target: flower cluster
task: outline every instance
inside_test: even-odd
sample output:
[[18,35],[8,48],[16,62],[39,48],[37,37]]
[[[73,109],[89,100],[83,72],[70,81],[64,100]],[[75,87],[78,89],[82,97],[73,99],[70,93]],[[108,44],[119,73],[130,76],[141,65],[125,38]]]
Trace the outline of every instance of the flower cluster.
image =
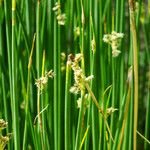
[[65,66],[66,60],[66,55],[63,51],[61,54],[61,71],[64,72],[66,68],[66,64]]
[[51,71],[45,72],[45,76],[42,77],[38,79],[36,79],[35,85],[36,85],[38,89],[43,90],[47,84],[48,80],[48,78],[53,78],[54,77],[54,73],[53,70],[49,70]]
[[122,33],[118,33],[114,31],[110,34],[105,34],[103,38],[103,41],[106,43],[110,44],[112,48],[112,55],[113,57],[117,57],[121,52],[119,49],[119,48],[121,41],[121,40],[124,36],[124,34]]
[[[84,103],[85,108],[88,108],[89,106],[89,102],[90,104],[89,99],[89,94],[85,94],[84,97],[85,100]],[[80,96],[77,101],[77,108],[81,108],[81,106],[82,100]]]
[[106,113],[107,118],[109,116],[113,113],[119,109],[111,107],[109,108],[107,108]]
[[8,136],[0,136],[0,150],[4,150],[4,149],[9,141],[11,137],[11,134],[6,135]]
[[8,123],[9,122],[7,122],[2,119],[0,119],[0,131],[6,128]]
[[96,50],[96,43],[94,37],[91,41],[91,49],[93,52],[93,54]]
[[85,86],[84,85],[85,82],[88,82],[93,79],[94,76],[93,75],[86,77],[83,72],[83,71],[80,66],[79,63],[82,59],[83,55],[82,57],[82,54],[78,53],[80,54],[76,54],[74,59],[73,60],[71,59],[72,60],[71,63],[72,70],[74,71],[74,78],[75,82],[73,86],[71,87],[70,92],[76,94],[77,94],[83,90],[84,90]]
[[[5,136],[0,135],[0,150],[5,150],[3,149],[7,146],[6,145],[10,139],[11,137],[11,133],[7,133],[9,134]],[[2,119],[0,119],[0,131],[6,128],[8,124],[8,122],[7,122]]]
[[59,25],[65,25],[66,17],[67,16],[63,13],[61,13],[61,7],[60,3],[56,2],[54,7],[53,8],[53,12],[54,10],[57,17],[57,20]]

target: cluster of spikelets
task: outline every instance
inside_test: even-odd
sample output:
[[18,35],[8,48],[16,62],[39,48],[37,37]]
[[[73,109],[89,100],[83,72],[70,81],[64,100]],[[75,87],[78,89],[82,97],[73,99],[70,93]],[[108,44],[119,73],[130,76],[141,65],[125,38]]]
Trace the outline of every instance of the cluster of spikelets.
[[[102,114],[104,121],[105,124],[112,140],[114,141],[109,126],[107,122],[107,117],[111,115],[113,113],[118,110],[118,109],[111,107],[106,109],[106,115],[105,113],[103,109],[104,108],[101,108],[92,91],[89,86],[89,82],[95,77],[92,75],[86,77],[81,67],[80,68],[80,63],[83,57],[83,55],[79,53],[80,54],[76,54],[75,57],[71,55],[70,56],[67,62],[68,64],[69,62],[74,73],[74,85],[70,88],[70,92],[76,94],[80,93],[83,97],[84,95],[84,103],[83,103],[85,108],[86,108],[89,106],[89,96],[91,96],[92,101],[93,101],[101,114]],[[79,98],[77,101],[77,107],[80,108],[81,108],[82,98]],[[86,89],[88,93],[85,94],[85,93]],[[85,114],[85,110],[87,109],[84,109],[84,112]]]
[[53,70],[49,70],[51,71],[45,72],[45,76],[42,77],[38,79],[36,79],[35,85],[36,85],[38,89],[42,91],[44,89],[48,82],[48,78],[53,78],[54,77],[54,73]]
[[91,81],[94,77],[95,76],[91,75],[87,77],[84,75],[83,71],[80,66],[79,64],[82,59],[83,55],[82,57],[82,54],[78,53],[80,54],[76,54],[74,58],[70,61],[72,69],[74,72],[74,81],[75,81],[74,85],[70,88],[70,92],[75,94],[79,94],[77,93],[84,91],[85,87],[84,85],[86,81],[87,82]]
[[[69,58],[68,64],[69,62],[71,66],[73,71],[74,71],[74,85],[70,88],[70,92],[74,94],[79,94],[77,93],[81,94],[83,90],[84,92],[85,90],[85,84],[89,84],[89,83],[94,77],[94,75],[89,75],[91,76],[86,77],[81,67],[80,68],[80,63],[83,57],[83,55],[79,53],[80,54],[76,54],[74,58],[71,54],[70,56],[70,60]],[[105,117],[107,118],[109,116],[118,109],[111,107],[109,109],[108,107],[106,111],[106,115]],[[89,103],[88,98],[90,95],[91,94],[87,93],[84,95],[85,103],[86,107],[88,107]],[[77,107],[79,108],[81,107],[81,103],[82,99],[80,97],[77,101]],[[103,113],[103,109],[101,109],[101,113]]]
[[105,34],[103,38],[103,41],[106,43],[110,44],[112,48],[112,55],[113,57],[117,57],[121,52],[119,49],[121,43],[121,39],[125,36],[124,35],[123,33],[118,33],[114,31],[113,30],[111,34]]
[[1,133],[1,131],[7,127],[8,123],[2,119],[0,119],[0,150],[4,150],[4,149],[9,141],[11,137],[11,134],[5,135],[7,136],[2,136]]
[[63,51],[61,54],[61,71],[64,72],[66,68],[66,63],[65,65],[66,61],[66,55]]
[[94,37],[91,41],[91,49],[93,53],[96,51],[96,43]]
[[67,16],[63,13],[61,13],[61,6],[59,2],[56,2],[54,8],[53,6],[53,11],[54,11],[57,17],[58,24],[61,25],[65,25],[66,17]]
[[[81,67],[80,68],[80,63],[83,57],[83,55],[79,53],[80,54],[76,54],[75,57],[73,55],[69,55],[67,63],[70,63],[72,69],[74,73],[74,85],[70,88],[70,92],[74,94],[80,94],[85,91],[85,83],[87,83],[93,79],[94,77],[95,76],[91,75],[87,77],[85,75]],[[89,100],[88,102],[89,98],[88,100],[89,95],[87,92],[84,96],[85,103],[84,101],[84,103],[87,108],[89,105]],[[80,108],[81,107],[81,103],[82,101],[81,96],[79,99],[78,97],[77,104],[77,108]]]

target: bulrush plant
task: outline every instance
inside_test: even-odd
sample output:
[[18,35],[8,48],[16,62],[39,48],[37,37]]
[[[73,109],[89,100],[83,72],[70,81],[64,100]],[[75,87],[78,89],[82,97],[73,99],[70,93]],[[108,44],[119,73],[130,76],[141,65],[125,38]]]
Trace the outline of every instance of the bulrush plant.
[[[150,150],[150,43],[150,0],[145,1],[139,0],[56,0],[0,0],[0,119],[0,138],[0,150],[6,149],[11,150],[82,150],[134,150],[138,149],[145,150]],[[50,71],[46,68],[54,68]],[[10,134],[12,132],[12,139]]]
[[[79,53],[80,54],[76,54],[71,60],[72,61],[71,64],[72,69],[74,72],[74,81],[75,81],[74,85],[70,88],[70,92],[76,94],[80,93],[84,93],[85,89],[87,90],[88,94],[90,94],[92,100],[94,104],[95,104],[99,111],[101,113],[104,120],[104,122],[106,126],[112,140],[114,142],[109,126],[106,119],[106,116],[103,110],[100,106],[98,102],[89,85],[89,83],[94,77],[94,75],[91,75],[87,77],[85,76],[79,64],[80,60],[81,61],[83,57],[83,55]],[[86,103],[82,101],[87,100],[87,97],[86,100],[84,95],[84,98],[80,98],[78,101],[78,104],[81,110],[81,103],[85,104],[83,103]],[[107,108],[107,115],[109,115],[116,110],[118,109],[109,108],[108,110]]]

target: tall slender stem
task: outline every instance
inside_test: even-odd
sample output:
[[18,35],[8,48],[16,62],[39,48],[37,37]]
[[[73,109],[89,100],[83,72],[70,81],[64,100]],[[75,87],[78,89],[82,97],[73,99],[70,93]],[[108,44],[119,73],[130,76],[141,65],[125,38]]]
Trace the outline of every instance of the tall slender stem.
[[138,115],[138,55],[137,40],[137,34],[136,30],[135,17],[135,12],[134,8],[135,10],[134,0],[129,0],[129,4],[130,16],[130,25],[132,37],[133,45],[133,59],[134,75],[134,125],[133,138],[133,142],[134,150],[136,150],[137,132],[136,134],[137,129]]
[[12,3],[12,97],[13,107],[12,105],[13,109],[13,122],[14,138],[14,146],[15,150],[19,150],[20,149],[20,145],[19,128],[19,121],[17,117],[19,115],[18,112],[18,102],[16,94],[17,86],[17,80],[16,76],[17,70],[17,62],[16,45],[15,31],[16,23],[16,19],[15,15],[16,7],[16,0],[13,0]]

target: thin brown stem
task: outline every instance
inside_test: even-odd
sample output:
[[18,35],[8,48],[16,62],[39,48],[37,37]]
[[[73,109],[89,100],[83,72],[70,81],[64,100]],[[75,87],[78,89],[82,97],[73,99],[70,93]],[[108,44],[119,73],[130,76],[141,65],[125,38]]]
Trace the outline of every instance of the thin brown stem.
[[98,102],[90,87],[88,83],[86,82],[85,81],[85,86],[89,93],[90,93],[92,100],[98,109],[101,114],[102,114],[104,121],[105,124],[110,135],[110,137],[114,143],[114,139],[113,139],[111,131],[107,121],[106,117],[102,108],[100,107]]
[[137,34],[136,30],[135,17],[135,12],[134,7],[135,9],[134,0],[129,0],[129,4],[130,16],[130,24],[132,36],[133,52],[133,59],[134,63],[133,61],[134,65],[133,63],[134,69],[134,125],[133,138],[134,150],[136,150],[136,143],[137,135],[136,133],[137,129],[138,113],[138,55],[137,40]]
[[139,132],[137,130],[137,134],[143,139],[150,145],[150,141]]
[[118,146],[118,150],[122,149],[121,148],[121,146],[124,134],[125,125],[128,114],[129,107],[131,95],[131,85],[129,85],[128,90],[127,98],[125,106],[124,117],[124,118],[123,122],[121,131],[120,135],[121,133],[119,142]]

